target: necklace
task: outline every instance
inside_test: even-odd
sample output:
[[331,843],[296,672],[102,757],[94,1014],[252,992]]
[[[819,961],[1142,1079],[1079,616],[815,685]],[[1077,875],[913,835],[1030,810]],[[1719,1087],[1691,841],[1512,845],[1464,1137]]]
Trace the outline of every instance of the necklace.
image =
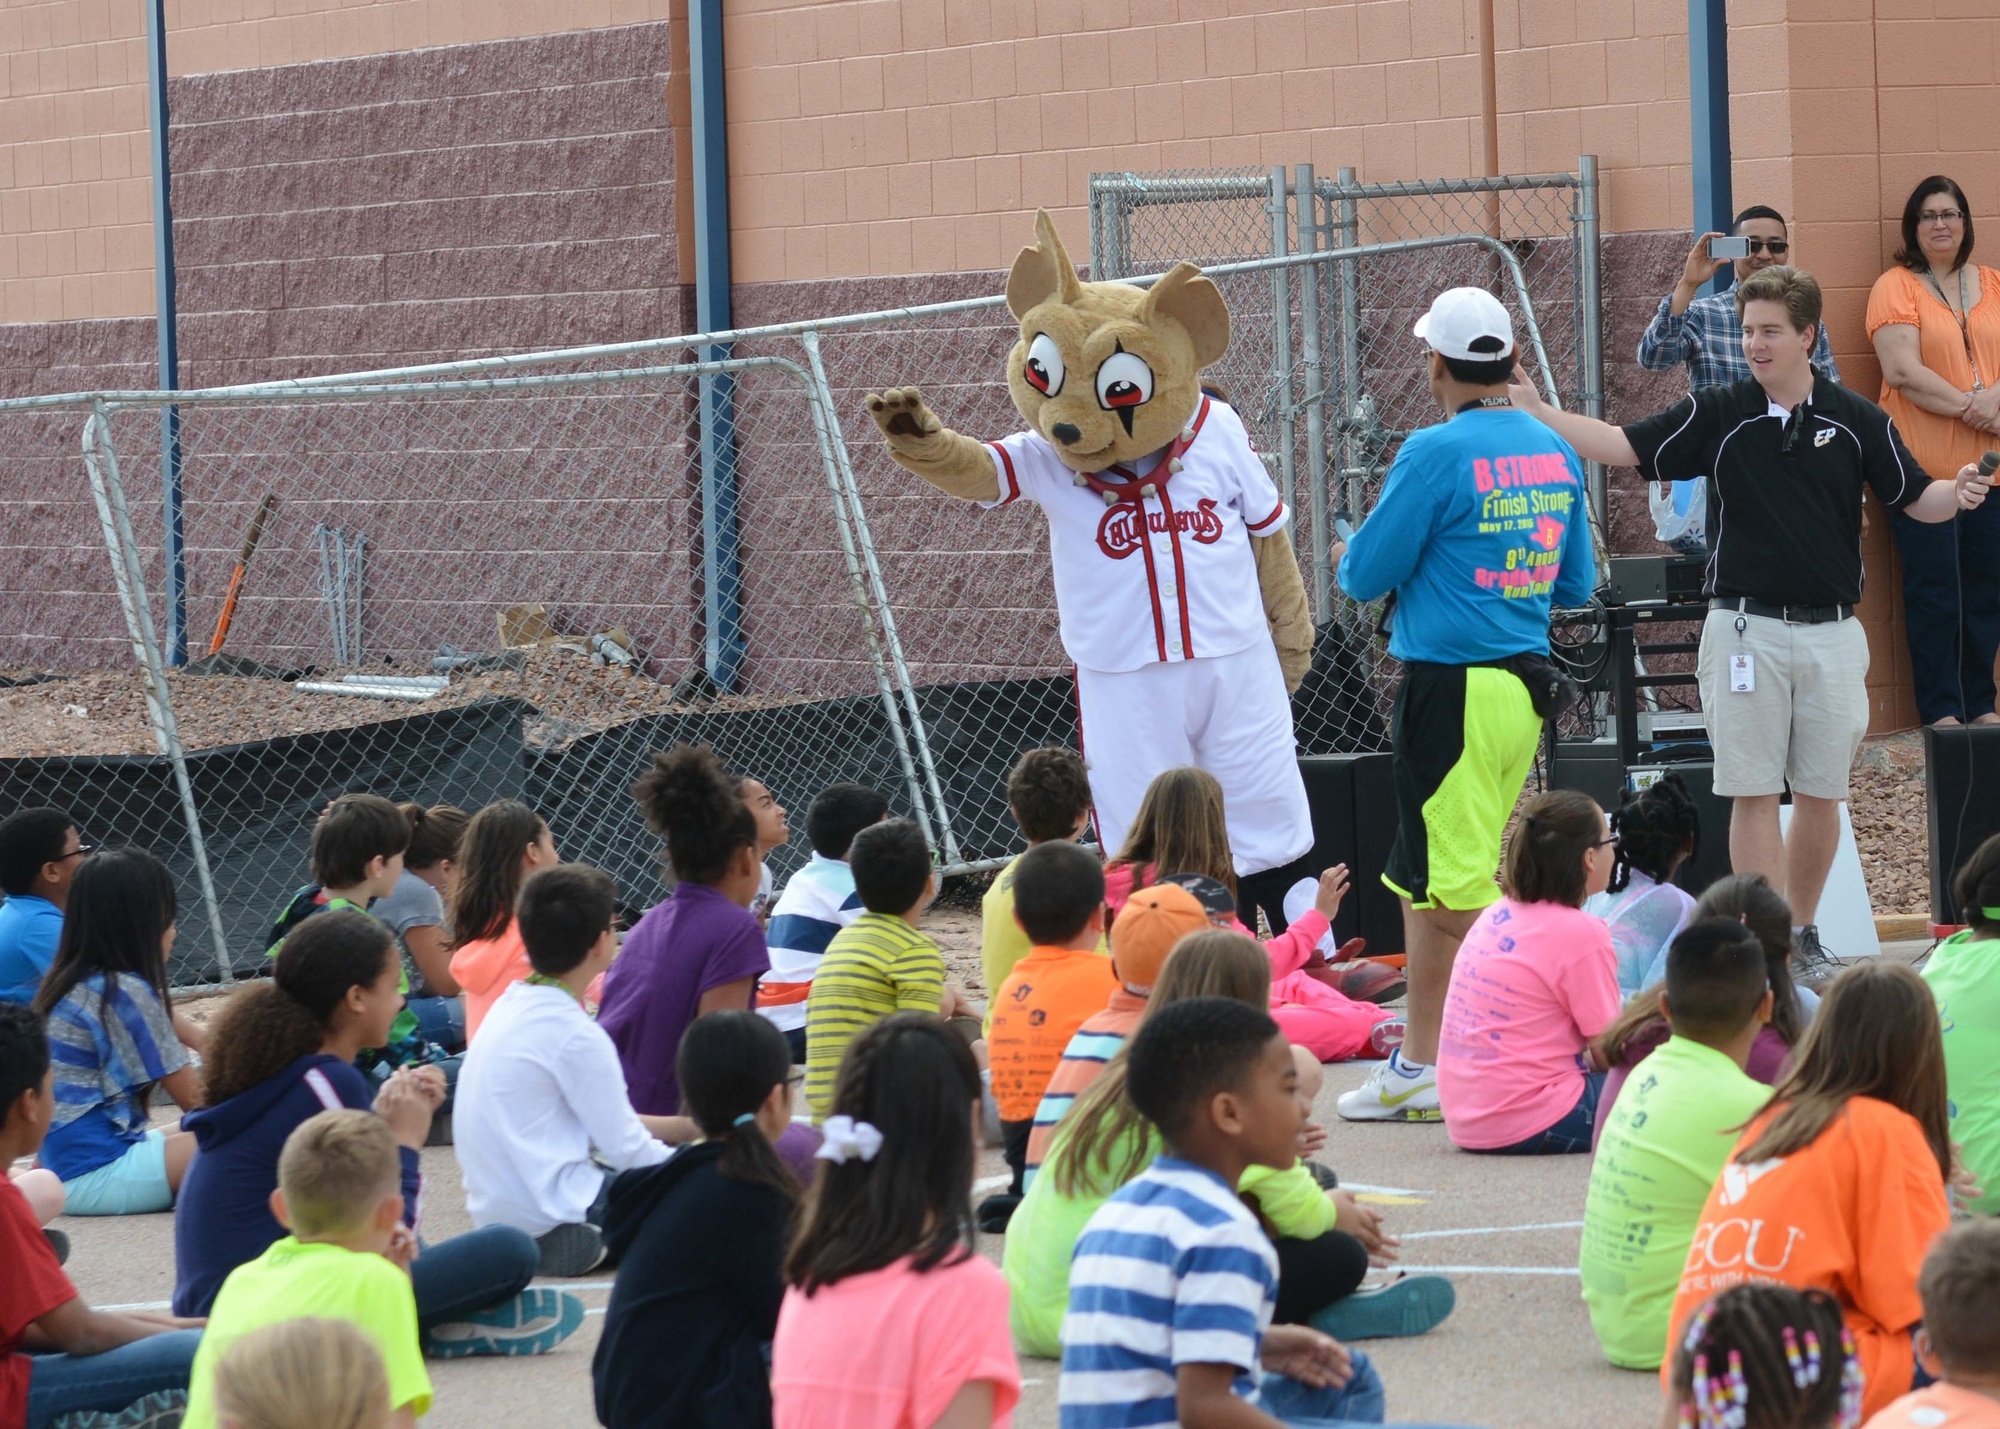
[[580,997],[558,978],[537,972],[529,974],[523,981],[531,985],[552,987],[557,988],[581,1002]]
[[1137,504],[1158,494],[1181,469],[1181,458],[1194,441],[1207,413],[1208,400],[1205,396],[1194,417],[1166,450],[1160,462],[1143,481],[1136,473],[1121,465],[1114,465],[1108,470],[1126,479],[1120,483],[1107,482],[1098,474],[1073,473],[1073,484],[1095,491],[1108,507],[1127,500]]
[[1972,391],[1981,391],[1984,386],[1975,352],[1969,336],[1969,317],[1964,268],[1962,264],[1957,270],[1959,303],[1954,309],[1932,269],[1926,268],[1926,275],[1937,295],[1958,326],[1973,376]]

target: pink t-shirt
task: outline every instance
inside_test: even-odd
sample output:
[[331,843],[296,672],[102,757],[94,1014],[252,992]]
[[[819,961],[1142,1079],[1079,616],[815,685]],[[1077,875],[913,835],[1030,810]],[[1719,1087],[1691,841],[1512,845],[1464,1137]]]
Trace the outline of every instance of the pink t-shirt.
[[994,1383],[994,1429],[1010,1429],[1021,1380],[1008,1326],[1009,1294],[999,1268],[976,1254],[963,1261],[918,1274],[903,1259],[884,1269],[853,1276],[806,1296],[796,1288],[786,1291],[772,1349],[771,1381],[776,1429],[929,1429],[965,1384],[985,1380]]
[[1444,1008],[1437,1073],[1438,1094],[1452,1141],[1469,1150],[1490,1150],[1513,1145],[1545,1131],[1572,1110],[1584,1090],[1582,1054],[1588,1042],[1606,1029],[1622,1010],[1612,938],[1603,920],[1556,902],[1524,904],[1504,898],[1481,915],[1466,936],[1457,955]]

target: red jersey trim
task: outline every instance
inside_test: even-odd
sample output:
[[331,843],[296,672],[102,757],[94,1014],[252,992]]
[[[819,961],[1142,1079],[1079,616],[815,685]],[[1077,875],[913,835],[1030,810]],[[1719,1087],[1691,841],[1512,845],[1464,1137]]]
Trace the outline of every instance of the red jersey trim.
[[[1160,499],[1172,549],[1176,581],[1176,600],[1178,607],[1183,659],[1195,659],[1190,624],[1187,579],[1178,528],[1170,498],[1165,488],[1160,489]],[[1156,586],[1153,597],[1158,608],[1158,592]],[[1167,657],[1163,650],[1162,659]]]
[[1021,494],[1019,482],[1010,455],[998,441],[987,443],[999,457],[1004,471],[1006,490],[999,505],[1009,504],[1019,499]]
[[1248,530],[1253,534],[1260,534],[1266,528],[1271,526],[1282,518],[1286,512],[1285,505],[1281,497],[1278,505],[1270,515],[1259,521],[1249,523]]
[[1158,658],[1162,664],[1168,661],[1164,616],[1160,601],[1157,572],[1147,527],[1144,502],[1135,502],[1139,517],[1141,537],[1139,547],[1144,559],[1149,597],[1151,603]]

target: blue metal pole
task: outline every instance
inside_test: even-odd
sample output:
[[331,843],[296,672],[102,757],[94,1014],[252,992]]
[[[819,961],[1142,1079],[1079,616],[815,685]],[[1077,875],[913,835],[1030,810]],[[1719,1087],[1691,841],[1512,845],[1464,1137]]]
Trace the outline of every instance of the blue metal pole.
[[[697,329],[706,333],[731,329],[730,238],[722,15],[722,0],[690,0],[689,13]],[[738,482],[733,373],[713,373],[698,378],[699,398],[706,670],[718,690],[733,690],[744,655],[738,515]],[[705,346],[697,355],[702,361],[722,361],[732,354],[728,343]]]
[[[156,281],[156,320],[158,343],[158,386],[170,392],[179,388],[176,289],[172,225],[164,0],[148,0],[146,11],[149,110]],[[161,411],[162,494],[167,620],[166,659],[175,666],[186,665],[188,652],[186,572],[179,409],[170,404]]]
[[[1734,212],[1732,189],[1726,0],[1688,0],[1694,230],[1730,233]],[[1734,277],[1727,267],[1716,279],[1717,292],[1725,289]]]

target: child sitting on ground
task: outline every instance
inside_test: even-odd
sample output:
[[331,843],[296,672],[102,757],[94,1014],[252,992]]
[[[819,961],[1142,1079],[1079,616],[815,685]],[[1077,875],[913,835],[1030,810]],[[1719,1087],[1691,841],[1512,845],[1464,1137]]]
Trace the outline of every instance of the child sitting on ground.
[[910,820],[893,818],[868,827],[856,836],[849,856],[857,891],[866,912],[830,942],[808,999],[806,1100],[816,1123],[828,1115],[841,1062],[849,1044],[872,1024],[899,1011],[927,1012],[948,1018],[971,1011],[961,992],[946,982],[942,948],[915,925],[938,891],[930,849],[920,829]]
[[660,1166],[630,1173],[614,1181],[603,1235],[619,1268],[593,1364],[598,1419],[610,1429],[765,1429],[772,1419],[766,1353],[775,1332],[783,1293],[783,1261],[800,1186],[772,1145],[790,1124],[795,1076],[783,1034],[755,1013],[725,1010],[695,1020],[684,1037],[677,1058],[685,1105],[702,1138]]
[[193,1365],[185,1429],[217,1429],[216,1364],[239,1339],[267,1325],[308,1315],[349,1321],[371,1338],[386,1367],[393,1425],[409,1429],[431,1405],[432,1388],[420,1349],[416,1307],[408,1270],[418,1242],[404,1222],[397,1144],[386,1122],[368,1112],[341,1110],[320,1112],[294,1130],[283,1148],[271,1210],[292,1233],[228,1276],[213,1306]]
[[1157,1128],[1164,1149],[1148,1168],[1110,1197],[1084,1227],[1072,1262],[1059,1394],[1063,1429],[1100,1429],[1177,1423],[1197,1429],[1227,1424],[1251,1429],[1296,1421],[1381,1421],[1382,1383],[1365,1355],[1306,1325],[1271,1324],[1279,1281],[1279,1261],[1256,1216],[1235,1191],[1249,1167],[1291,1167],[1306,1117],[1292,1048],[1266,1010],[1231,999],[1195,998],[1152,1009],[1125,1049],[1126,1090],[1135,1109]]
[[[1092,798],[1085,763],[1072,749],[1050,746],[1027,750],[1016,761],[1007,780],[1006,791],[1010,813],[1031,848],[1056,841],[1075,841],[1088,825]],[[1015,916],[1014,888],[1018,858],[996,873],[982,900],[981,960],[986,989],[992,996],[1032,944]]]
[[612,1176],[624,1170],[660,1163],[670,1155],[665,1140],[691,1140],[690,1129],[673,1117],[643,1117],[631,1108],[617,1050],[605,1030],[584,1014],[582,992],[616,957],[615,884],[608,874],[586,865],[562,865],[533,874],[522,887],[516,922],[533,967],[530,977],[510,986],[490,1010],[480,1039],[468,1053],[461,1086],[455,1145],[471,1218],[476,1225],[514,1225],[537,1239],[541,1275],[578,1276],[598,1267],[606,1255],[601,1233]]
[[391,1416],[390,1392],[383,1358],[368,1335],[347,1321],[305,1316],[268,1325],[241,1337],[216,1363],[214,1381],[215,1401],[221,1429],[387,1429]]
[[1664,1351],[1670,1311],[1700,1211],[1733,1146],[1735,1134],[1765,1103],[1769,1091],[1742,1071],[1772,1003],[1761,946],[1745,926],[1732,920],[1704,919],[1689,926],[1673,941],[1667,956],[1665,991],[1658,997],[1658,1011],[1671,1025],[1672,1036],[1647,1059],[1644,1071],[1604,1117],[1584,1214],[1580,1268],[1582,1294],[1609,1362],[1630,1369],[1657,1369]]
[[80,859],[90,851],[71,816],[60,810],[43,806],[17,809],[0,822],[0,956],[0,1000],[29,1006],[53,961],[60,938],[69,889]]
[[2000,1429],[2000,1222],[1978,1216],[1961,1222],[1940,1236],[1925,1259],[1918,1285],[1924,1323],[1917,1335],[1916,1353],[1922,1369],[1934,1382],[1892,1403],[1871,1420],[1868,1429]]
[[1694,917],[1695,898],[1671,881],[1681,865],[1700,851],[1699,811],[1680,776],[1669,770],[1646,788],[1631,796],[1611,816],[1611,827],[1618,840],[1612,876],[1606,890],[1585,900],[1584,911],[1605,921],[1610,930],[1617,961],[1617,979],[1621,992],[1628,996],[1657,984],[1663,978],[1665,958],[1673,937]]
[[527,976],[532,970],[514,922],[515,903],[524,879],[535,871],[559,863],[551,829],[538,813],[518,801],[502,800],[482,808],[468,824],[460,845],[461,865],[449,912],[455,942],[449,972],[464,994],[467,1046],[476,1036],[486,1013],[509,986]]
[[46,1019],[56,1070],[56,1111],[39,1159],[63,1181],[68,1215],[87,1216],[158,1212],[171,1208],[196,1146],[188,1133],[149,1131],[150,1097],[158,1085],[185,1111],[200,1103],[200,1075],[174,1027],[166,961],[174,940],[178,897],[166,865],[144,849],[128,848],[92,854],[75,873],[56,957],[37,993],[33,1008]]
[[1947,1186],[1954,1178],[1937,1006],[1914,970],[1886,959],[1868,959],[1848,968],[1834,981],[1796,1054],[1794,1066],[1774,1090],[1766,1108],[1743,1132],[1702,1210],[1672,1310],[1676,1334],[1713,1293],[1752,1279],[1826,1289],[1837,1299],[1865,1370],[1865,1410],[1873,1414],[1913,1386],[1912,1330],[1923,1317],[1916,1289],[1925,1251],[1949,1222]]
[[1436,1077],[1440,1104],[1451,1141],[1465,1151],[1517,1155],[1578,1153],[1590,1150],[1604,1073],[1592,1061],[1591,1044],[1621,1011],[1610,935],[1602,921],[1581,911],[1587,896],[1603,890],[1611,874],[1615,844],[1603,812],[1587,795],[1561,789],[1537,795],[1523,808],[1507,846],[1502,875],[1505,896],[1477,917],[1455,959],[1443,1012]]
[[[372,1107],[396,1140],[409,1227],[415,1231],[422,1184],[419,1155],[444,1094],[442,1075],[433,1067],[400,1068],[376,1089],[352,1064],[360,1047],[381,1041],[402,1000],[396,991],[401,962],[385,925],[351,909],[312,917],[286,937],[268,979],[247,984],[231,994],[214,1022],[215,1039],[205,1071],[207,1104],[186,1119],[199,1145],[175,1210],[176,1312],[206,1315],[227,1276],[285,1236],[270,1204],[283,1147],[295,1129],[323,1109]],[[506,1226],[491,1226],[425,1245],[410,1270],[424,1350],[434,1357],[535,1354],[551,1348],[582,1324],[583,1303],[571,1294],[528,1285],[537,1269],[537,1247],[525,1232]]]
[[[933,1016],[899,1013],[874,1022],[852,1040],[830,1100],[822,1169],[807,1197],[785,1271],[787,1284],[771,1354],[770,1378],[777,1429],[846,1429],[860,1425],[985,1426],[1007,1429],[1022,1381],[1007,1331],[1007,1288],[997,1268],[977,1253],[970,1201],[982,1088],[978,1065],[963,1037]],[[863,841],[856,840],[857,877],[866,893]]]
[[451,947],[445,908],[457,879],[459,850],[471,816],[455,806],[405,803],[398,806],[411,828],[410,842],[404,854],[404,869],[391,893],[368,910],[395,933],[404,952],[410,984],[407,1003],[419,1037],[449,1053],[462,1053],[465,1045],[465,1010],[458,985],[450,972]]
[[1955,900],[1967,929],[1943,941],[1920,971],[1938,1003],[1950,1104],[1950,1130],[1965,1165],[1983,1193],[1963,1206],[1974,1214],[2000,1214],[2000,834],[1985,840],[1959,871],[1954,886]]
[[978,1208],[981,1231],[1002,1234],[1022,1194],[1028,1144],[1036,1110],[1072,1036],[1088,1017],[1103,1010],[1120,984],[1111,962],[1100,950],[1105,934],[1104,875],[1098,856],[1071,842],[1047,842],[1027,851],[1013,864],[1015,915],[1030,941],[1030,948],[995,989],[989,1012],[987,1051],[991,1088],[1001,1124],[1004,1158],[1013,1175],[1007,1191],[989,1198]]
[[830,786],[814,798],[806,814],[806,834],[813,853],[807,863],[792,875],[774,905],[766,932],[771,972],[758,986],[757,1010],[786,1034],[794,1065],[806,1064],[806,1005],[813,979],[832,938],[864,913],[847,858],[855,835],[888,816],[887,800],[877,791],[861,784],[843,783]]
[[[43,1429],[60,1416],[91,1411],[118,1412],[143,1401],[147,1410],[166,1412],[183,1397],[200,1336],[198,1323],[145,1312],[115,1313],[90,1309],[62,1270],[32,1211],[11,1181],[0,1176],[0,1348],[0,1424]],[[49,1043],[40,1017],[23,1005],[0,1001],[0,1167],[34,1154],[42,1144],[55,1108]],[[37,1353],[22,1350],[32,1334]]]
[[1671,1354],[1669,1423],[1688,1429],[1859,1429],[1862,1369],[1850,1337],[1842,1326],[1839,1305],[1824,1292],[1761,1282],[1724,1291],[1703,1307]]
[[766,860],[773,851],[789,842],[790,830],[785,807],[779,804],[773,793],[761,780],[744,775],[738,782],[738,795],[751,813],[757,828],[757,851],[760,867],[759,887],[749,906],[749,911],[763,924],[769,924],[774,897],[774,880]]

